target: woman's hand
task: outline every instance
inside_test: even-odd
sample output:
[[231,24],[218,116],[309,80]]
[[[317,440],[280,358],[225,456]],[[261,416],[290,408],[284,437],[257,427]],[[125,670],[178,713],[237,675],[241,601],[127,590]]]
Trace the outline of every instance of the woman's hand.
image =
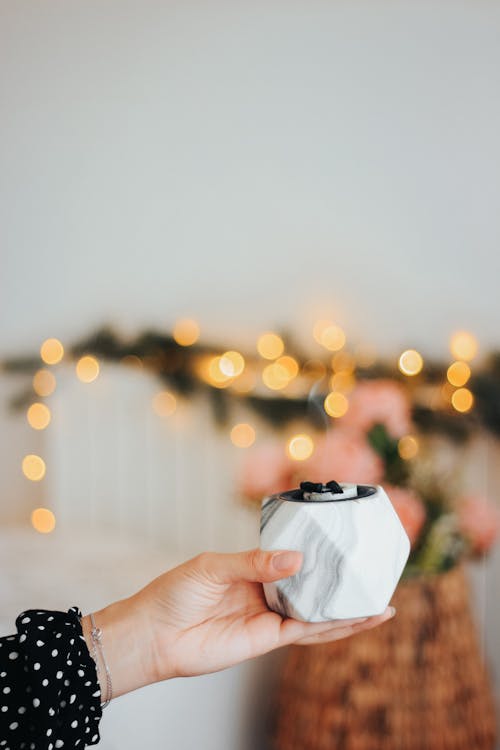
[[[223,553],[205,552],[163,574],[133,596],[95,613],[96,624],[103,630],[103,642],[113,682],[115,696],[145,684],[175,677],[197,675],[220,670],[285,645],[293,643],[306,645],[340,639],[373,627],[392,617],[394,610],[390,607],[381,615],[367,619],[308,623],[289,618],[284,618],[267,607],[261,583],[274,581],[291,576],[300,569],[303,555],[299,552],[265,552],[257,548],[243,553]],[[88,639],[88,618],[83,618],[84,633]]]

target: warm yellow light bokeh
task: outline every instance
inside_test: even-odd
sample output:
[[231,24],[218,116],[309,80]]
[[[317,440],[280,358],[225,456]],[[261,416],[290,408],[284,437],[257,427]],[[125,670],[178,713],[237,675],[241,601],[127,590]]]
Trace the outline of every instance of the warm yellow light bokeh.
[[262,380],[267,387],[273,390],[280,390],[286,387],[290,381],[290,376],[286,368],[276,362],[267,365],[262,372]]
[[299,369],[298,363],[293,357],[289,356],[283,356],[276,360],[277,365],[284,368],[288,374],[290,380],[297,376]]
[[343,372],[350,373],[354,372],[356,366],[356,362],[355,358],[351,353],[347,352],[339,352],[333,356],[331,360],[331,365],[334,372]]
[[330,379],[330,386],[332,391],[340,391],[346,393],[351,392],[355,386],[356,382],[354,375],[350,372],[344,371],[340,371],[340,372],[333,374]]
[[330,351],[339,351],[345,344],[346,339],[344,331],[338,326],[327,320],[318,320],[313,327],[313,338],[322,346]]
[[93,382],[99,376],[99,364],[96,358],[89,355],[85,355],[79,359],[76,365],[76,372],[77,376],[82,382],[87,383]]
[[468,364],[462,361],[456,361],[449,366],[447,372],[447,379],[453,386],[460,387],[464,385],[469,379],[471,374],[471,370]]
[[64,349],[62,344],[57,338],[49,338],[44,341],[40,349],[40,355],[42,360],[49,365],[53,365],[60,362],[64,355]]
[[345,334],[340,327],[332,325],[325,330],[321,338],[321,344],[330,351],[339,351],[345,345],[346,339]]
[[306,434],[297,434],[289,439],[286,447],[286,451],[289,457],[294,460],[299,461],[307,460],[312,454],[314,450],[314,443],[311,437]]
[[258,352],[263,358],[272,360],[281,356],[284,350],[284,343],[281,337],[272,332],[266,332],[261,334],[257,342],[257,348]]
[[241,448],[245,448],[250,446],[254,443],[256,435],[255,430],[249,423],[239,423],[232,428],[230,434],[230,439],[234,445]]
[[197,322],[194,319],[184,318],[175,322],[172,334],[175,341],[182,346],[191,346],[199,339],[200,333],[200,328]]
[[32,428],[38,430],[43,430],[48,426],[51,420],[51,413],[48,407],[44,403],[35,402],[27,409],[27,421]]
[[227,376],[221,371],[220,367],[221,357],[219,356],[203,355],[195,359],[194,365],[195,371],[199,377],[212,386],[218,388],[226,388],[234,379]]
[[212,385],[219,388],[223,388],[227,386],[231,380],[221,369],[221,356],[216,356],[211,358],[208,367],[208,382]]
[[210,371],[210,367],[212,360],[211,356],[206,354],[193,358],[193,368],[197,376],[205,382],[210,383],[211,381]]
[[31,515],[31,522],[34,529],[40,533],[49,533],[53,531],[56,524],[56,520],[54,514],[49,509],[43,508],[36,508]]
[[314,323],[313,330],[313,337],[317,343],[321,344],[321,338],[325,330],[332,325],[333,325],[331,320],[323,319],[319,319]]
[[46,369],[40,369],[35,374],[33,378],[33,388],[36,394],[42,397],[46,397],[52,394],[56,386],[56,379],[52,372]]
[[245,365],[244,357],[238,351],[227,351],[220,357],[219,367],[220,371],[227,377],[237,377],[243,372]]
[[399,440],[398,445],[398,452],[401,458],[405,460],[409,460],[416,456],[418,452],[419,448],[419,444],[417,438],[411,435],[406,435]]
[[400,357],[398,366],[402,373],[408,376],[414,376],[421,372],[423,365],[423,357],[415,350],[411,349],[403,352]]
[[155,413],[162,417],[167,417],[171,415],[176,411],[177,401],[174,395],[168,391],[162,391],[153,396],[152,403],[153,409]]
[[469,389],[465,388],[458,388],[453,394],[451,398],[451,402],[456,411],[463,413],[470,411],[474,403],[474,397],[472,393]]
[[341,417],[347,412],[349,405],[348,400],[345,395],[339,392],[331,392],[326,397],[324,401],[324,407],[325,411],[329,416],[337,418]]
[[38,481],[42,479],[46,472],[46,468],[45,463],[41,457],[35,454],[28,454],[23,458],[22,465],[22,471],[27,478],[32,481]]
[[452,336],[450,340],[450,351],[455,359],[460,360],[470,361],[476,356],[478,349],[478,342],[474,335],[466,331],[457,331]]

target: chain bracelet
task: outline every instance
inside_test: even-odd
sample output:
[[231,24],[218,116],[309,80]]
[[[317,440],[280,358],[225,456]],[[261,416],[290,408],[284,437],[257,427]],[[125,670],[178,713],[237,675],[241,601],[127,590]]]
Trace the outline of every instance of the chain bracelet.
[[90,619],[92,627],[90,633],[93,647],[92,650],[92,656],[95,662],[98,675],[100,674],[100,670],[99,661],[97,657],[97,650],[104,666],[106,677],[106,698],[101,704],[101,710],[108,706],[112,698],[112,685],[110,672],[105,657],[102,642],[102,632],[100,628],[96,626],[93,614],[90,612]]

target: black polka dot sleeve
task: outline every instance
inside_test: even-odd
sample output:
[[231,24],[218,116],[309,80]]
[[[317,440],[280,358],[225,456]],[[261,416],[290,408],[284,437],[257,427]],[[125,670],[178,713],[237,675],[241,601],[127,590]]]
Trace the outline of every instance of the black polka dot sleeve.
[[98,728],[102,713],[100,689],[95,664],[82,633],[81,620],[82,615],[77,607],[72,607],[66,612],[39,610],[29,610],[21,613],[16,620],[17,633],[0,639],[0,750],[45,750],[81,748],[98,743],[100,738]]

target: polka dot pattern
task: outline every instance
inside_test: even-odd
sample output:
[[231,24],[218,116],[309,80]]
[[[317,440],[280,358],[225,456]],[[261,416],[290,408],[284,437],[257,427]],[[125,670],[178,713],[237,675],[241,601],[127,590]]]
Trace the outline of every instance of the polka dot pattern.
[[39,610],[26,610],[16,618],[17,635],[0,638],[0,750],[52,750],[56,748],[84,748],[98,743],[100,738],[98,727],[102,715],[101,698],[95,663],[88,650],[81,628],[81,611],[76,607],[72,607],[66,612]]

